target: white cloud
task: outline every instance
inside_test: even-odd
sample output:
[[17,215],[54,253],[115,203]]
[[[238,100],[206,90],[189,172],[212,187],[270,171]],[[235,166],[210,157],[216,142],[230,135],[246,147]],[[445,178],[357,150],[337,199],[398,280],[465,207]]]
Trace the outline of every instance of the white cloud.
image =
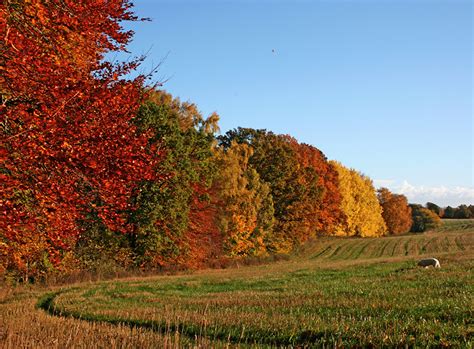
[[437,204],[440,206],[451,206],[455,207],[461,204],[474,204],[474,188],[470,187],[454,186],[456,187],[436,186],[416,186],[411,184],[406,180],[400,183],[393,180],[374,180],[374,185],[378,187],[383,186],[387,187],[395,193],[401,194],[405,195],[410,203],[415,203],[424,204],[427,202],[432,202]]
[[374,180],[373,181],[375,186],[378,187],[388,187],[394,184],[395,182],[395,180],[387,179],[376,179]]

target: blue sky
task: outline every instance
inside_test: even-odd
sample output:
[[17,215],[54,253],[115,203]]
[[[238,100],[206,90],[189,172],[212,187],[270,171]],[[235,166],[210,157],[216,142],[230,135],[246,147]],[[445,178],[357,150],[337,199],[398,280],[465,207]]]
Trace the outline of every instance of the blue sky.
[[222,132],[239,126],[265,129],[294,136],[297,140],[317,146],[331,159],[335,159],[370,176],[377,186],[385,185],[397,192],[405,193],[412,202],[434,201],[442,205],[457,205],[461,203],[474,203],[473,174],[473,141],[472,2],[452,0],[304,1],[183,1],[135,0],[135,11],[139,16],[150,17],[153,21],[127,24],[136,34],[128,50],[135,56],[147,52],[148,57],[142,68],[144,72],[167,56],[157,75],[158,79],[169,79],[163,87],[175,96],[196,103],[205,115],[217,110],[220,115]]

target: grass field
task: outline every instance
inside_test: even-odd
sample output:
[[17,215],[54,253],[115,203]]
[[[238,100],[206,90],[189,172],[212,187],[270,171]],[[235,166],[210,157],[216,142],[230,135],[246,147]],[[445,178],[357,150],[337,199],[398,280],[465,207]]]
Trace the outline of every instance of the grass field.
[[[473,299],[474,289],[474,220],[446,221],[439,231],[422,234],[372,239],[342,238],[322,238],[309,243],[289,260],[264,265],[223,270],[206,270],[180,275],[118,280],[105,282],[73,285],[64,288],[21,290],[5,290],[0,306],[0,344],[7,348],[28,347],[115,347],[119,348],[140,347],[276,347],[280,346],[309,347],[470,347],[474,345]],[[441,263],[442,269],[422,269],[415,266],[421,256],[437,257]]]

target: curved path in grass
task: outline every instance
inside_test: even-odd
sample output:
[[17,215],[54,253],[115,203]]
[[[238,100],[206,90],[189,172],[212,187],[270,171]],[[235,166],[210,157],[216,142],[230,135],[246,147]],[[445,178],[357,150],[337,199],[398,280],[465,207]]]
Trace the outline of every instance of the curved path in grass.
[[[164,333],[178,333],[192,337],[206,337],[223,343],[244,344],[308,346],[335,345],[348,347],[359,346],[428,346],[445,345],[457,347],[468,347],[473,344],[472,332],[474,281],[471,271],[474,266],[473,232],[452,232],[448,231],[441,234],[434,233],[375,239],[320,239],[306,248],[301,255],[284,262],[236,269],[199,271],[193,274],[107,282],[66,289],[60,292],[46,295],[39,301],[38,306],[53,315],[146,328]],[[441,270],[415,268],[416,259],[424,255],[439,257],[442,265]]]

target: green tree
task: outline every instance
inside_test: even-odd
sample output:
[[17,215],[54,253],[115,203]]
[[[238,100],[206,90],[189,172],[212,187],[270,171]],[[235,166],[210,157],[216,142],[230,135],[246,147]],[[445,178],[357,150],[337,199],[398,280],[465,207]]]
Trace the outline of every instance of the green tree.
[[459,206],[458,206],[455,211],[454,218],[461,219],[467,219],[472,217],[471,215],[471,211],[467,205],[463,204]]
[[422,232],[431,230],[435,229],[440,226],[441,226],[442,222],[439,216],[433,212],[417,204],[411,204],[413,223],[412,228],[411,226],[411,231],[416,232]]
[[474,218],[474,205],[469,205],[468,209],[469,209],[471,217],[472,218]]
[[455,213],[455,209],[453,207],[449,206],[448,205],[445,209],[443,214],[443,218],[445,218],[449,219],[454,218]]
[[217,129],[218,116],[214,114],[207,120],[203,118],[194,104],[181,101],[162,91],[152,91],[149,100],[140,107],[135,122],[140,129],[152,129],[155,137],[150,144],[154,147],[161,147],[167,151],[156,171],[169,179],[163,182],[144,181],[133,199],[138,208],[131,216],[131,221],[138,228],[130,236],[130,246],[134,252],[137,263],[142,266],[161,266],[173,263],[187,263],[192,242],[186,237],[190,227],[189,218],[196,200],[207,200],[206,189],[211,187],[214,178],[215,168],[212,149],[214,142],[213,132]]
[[426,208],[438,215],[440,217],[441,217],[443,213],[443,209],[437,205],[431,202],[427,202],[426,204]]
[[97,273],[109,273],[115,270],[131,267],[133,264],[133,253],[129,244],[129,237],[125,234],[109,229],[98,216],[96,212],[92,212],[79,222],[83,232],[80,236],[74,248],[74,256],[79,264],[77,268],[84,269]]

